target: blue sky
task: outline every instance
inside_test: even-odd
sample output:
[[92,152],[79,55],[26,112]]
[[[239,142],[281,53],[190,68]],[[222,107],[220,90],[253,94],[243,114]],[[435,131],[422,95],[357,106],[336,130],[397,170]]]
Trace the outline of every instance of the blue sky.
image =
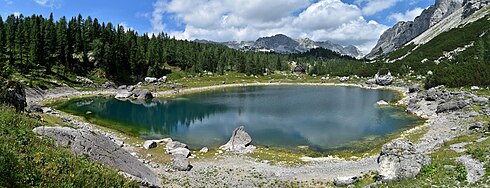
[[435,0],[273,0],[132,0],[86,0],[80,1],[70,0],[0,0],[0,14],[3,18],[11,14],[21,14],[25,15],[40,14],[47,16],[52,12],[57,19],[62,16],[72,17],[80,14],[97,18],[101,21],[124,25],[140,32],[166,32],[179,38],[192,39],[205,39],[218,41],[241,40],[253,40],[259,37],[281,33],[297,38],[307,37],[316,40],[328,40],[345,45],[354,44],[366,53],[375,43],[380,34],[400,20],[411,20],[424,9],[433,4]]

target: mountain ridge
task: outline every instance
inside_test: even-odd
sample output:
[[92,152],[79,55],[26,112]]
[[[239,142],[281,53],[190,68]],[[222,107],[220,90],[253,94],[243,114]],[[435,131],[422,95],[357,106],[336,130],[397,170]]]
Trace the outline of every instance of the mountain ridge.
[[320,48],[324,48],[335,52],[355,58],[359,59],[363,57],[362,53],[357,47],[352,45],[344,46],[334,43],[330,41],[315,41],[309,38],[294,39],[286,35],[282,34],[276,34],[276,35],[261,37],[254,41],[239,41],[218,42],[203,40],[196,39],[195,42],[201,43],[222,44],[230,48],[246,51],[273,52],[284,54],[288,54],[303,53],[308,51],[312,49]]

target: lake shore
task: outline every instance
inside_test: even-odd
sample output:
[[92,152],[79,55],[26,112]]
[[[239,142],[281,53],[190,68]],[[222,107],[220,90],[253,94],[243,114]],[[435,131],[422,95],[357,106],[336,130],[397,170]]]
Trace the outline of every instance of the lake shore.
[[[226,181],[227,185],[242,186],[250,186],[267,185],[272,186],[271,179],[280,184],[291,181],[300,182],[304,186],[315,186],[328,185],[335,177],[344,176],[359,176],[376,172],[379,167],[376,161],[377,155],[353,160],[346,160],[333,157],[321,158],[308,158],[307,164],[296,166],[270,164],[269,161],[260,160],[256,158],[212,151],[213,156],[194,159],[191,162],[194,167],[191,172],[169,172],[170,165],[164,162],[154,166],[149,165],[156,162],[151,162],[148,166],[157,167],[152,169],[163,175],[169,185],[182,186],[188,184],[195,186],[203,186],[207,184],[223,185]],[[410,137],[413,133],[423,129],[423,135],[414,143],[415,147],[423,153],[430,154],[442,146],[445,142],[465,133],[472,119],[467,112],[452,112],[438,115],[435,111],[439,102],[419,100],[416,104],[420,107],[416,109],[409,109],[410,112],[427,119],[425,124],[402,133],[399,137]],[[248,84],[227,84],[195,88],[182,89],[178,92],[172,91],[155,92],[156,97],[168,97],[229,87],[254,86],[287,85],[330,86],[340,86],[359,87],[369,89],[387,89],[396,91],[402,94],[402,98],[396,105],[409,106],[411,100],[418,98],[418,93],[408,93],[408,87],[399,86],[377,86],[369,87],[362,84],[338,83],[252,83]],[[77,97],[100,95],[115,95],[118,90],[109,90],[87,91],[80,92],[73,89],[65,89],[61,88],[53,91],[28,91],[28,103],[42,103],[61,99],[65,100],[70,98]],[[122,141],[126,143],[125,149],[133,153],[144,160],[151,160],[155,158],[136,153],[142,149],[136,143],[141,141],[130,142],[125,135],[84,122],[79,118],[54,110],[60,117],[73,119],[83,126],[78,127],[99,131],[117,141]]]

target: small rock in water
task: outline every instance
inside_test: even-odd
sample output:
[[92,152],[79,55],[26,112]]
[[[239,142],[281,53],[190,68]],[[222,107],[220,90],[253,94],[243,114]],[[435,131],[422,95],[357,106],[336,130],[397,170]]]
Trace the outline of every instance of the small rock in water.
[[381,100],[377,102],[377,105],[382,106],[389,105],[389,103],[383,100]]

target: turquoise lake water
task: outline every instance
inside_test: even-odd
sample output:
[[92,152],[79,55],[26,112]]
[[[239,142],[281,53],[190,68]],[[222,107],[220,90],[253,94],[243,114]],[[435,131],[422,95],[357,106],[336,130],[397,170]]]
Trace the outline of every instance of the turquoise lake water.
[[76,99],[62,105],[61,110],[84,116],[93,119],[101,119],[138,133],[142,137],[146,139],[153,139],[170,137],[188,144],[192,148],[209,147],[213,148],[225,144],[236,127],[245,126],[245,130],[252,136],[254,145],[287,148],[296,148],[300,146],[307,146],[316,151],[324,151],[367,138],[380,137],[399,132],[412,127],[420,121],[417,117],[405,113],[403,108],[395,107],[380,107],[375,104],[380,100],[391,101],[396,100],[398,96],[395,92],[384,90],[370,90],[353,87],[295,86],[257,86],[255,87],[244,87],[228,88],[194,94],[185,95],[177,98],[165,99],[155,99],[151,101],[122,101],[109,97],[101,97]]

